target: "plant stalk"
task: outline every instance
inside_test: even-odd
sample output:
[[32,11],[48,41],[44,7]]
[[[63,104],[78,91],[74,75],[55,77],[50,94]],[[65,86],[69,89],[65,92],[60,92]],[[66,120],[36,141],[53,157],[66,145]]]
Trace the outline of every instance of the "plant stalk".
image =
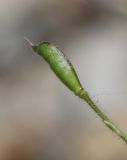
[[123,133],[124,132],[120,130],[107,116],[106,114],[105,116],[105,113],[99,109],[99,108],[93,101],[90,97],[88,93],[84,90],[82,90],[82,91],[79,96],[79,97],[85,101],[97,114],[102,120],[105,125],[109,128],[121,138],[127,143],[127,135]]

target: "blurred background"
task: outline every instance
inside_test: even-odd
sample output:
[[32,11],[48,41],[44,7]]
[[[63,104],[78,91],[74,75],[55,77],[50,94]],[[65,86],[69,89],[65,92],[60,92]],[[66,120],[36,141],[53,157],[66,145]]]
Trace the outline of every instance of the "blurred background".
[[120,159],[125,160],[127,156],[126,147],[125,143],[121,140],[107,128],[104,125],[95,113],[91,110],[89,106],[79,99],[74,96],[57,78],[52,72],[46,62],[40,57],[33,52],[23,38],[24,35],[31,39],[35,44],[44,41],[50,41],[61,49],[72,62],[85,88],[90,94],[92,98],[109,117],[123,130],[127,133],[127,84],[127,77],[126,73],[127,63],[127,0],[48,0],[18,0],[4,1],[0,0],[0,92],[0,159],[3,160],[82,160],[118,160]]

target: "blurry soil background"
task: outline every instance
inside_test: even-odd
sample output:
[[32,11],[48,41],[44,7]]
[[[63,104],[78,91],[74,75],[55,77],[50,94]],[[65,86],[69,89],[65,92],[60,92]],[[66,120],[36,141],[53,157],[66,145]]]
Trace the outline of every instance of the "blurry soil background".
[[93,99],[113,121],[117,123],[120,128],[127,132],[127,78],[127,11],[127,0],[63,0],[18,0],[4,1],[0,0],[0,5],[0,94],[0,159],[3,160],[82,160],[118,160],[120,159],[125,160],[127,156],[126,147],[125,143],[113,134],[110,130],[105,127],[95,113],[83,102],[72,94],[56,77],[52,72],[46,62],[32,51],[24,40],[23,36],[29,37],[34,43],[38,43],[42,41],[50,41],[61,49],[73,63],[85,88],[90,94]]

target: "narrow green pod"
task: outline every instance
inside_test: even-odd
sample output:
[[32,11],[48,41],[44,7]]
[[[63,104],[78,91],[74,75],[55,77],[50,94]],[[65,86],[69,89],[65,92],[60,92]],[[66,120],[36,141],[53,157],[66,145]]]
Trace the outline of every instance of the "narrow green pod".
[[60,80],[71,90],[77,95],[79,95],[82,91],[83,89],[76,73],[74,69],[74,68],[71,63],[60,50],[50,43],[48,42],[44,42],[38,45],[32,45],[33,50],[36,52],[46,60],[52,69]]
[[70,62],[64,55],[60,50],[50,43],[46,42],[41,43],[37,45],[35,45],[30,41],[26,38],[25,39],[30,45],[33,49],[36,52],[46,60],[52,69],[60,80],[72,91],[79,97],[83,99],[97,114],[102,120],[104,124],[114,132],[120,137],[127,143],[127,135],[123,133],[124,132],[120,130],[105,114],[92,100],[87,92],[87,91],[84,90],[74,69],[71,63]]

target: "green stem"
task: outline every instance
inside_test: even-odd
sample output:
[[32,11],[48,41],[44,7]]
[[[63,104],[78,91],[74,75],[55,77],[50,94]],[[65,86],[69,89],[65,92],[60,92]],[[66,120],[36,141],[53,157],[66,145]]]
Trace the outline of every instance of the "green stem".
[[84,100],[84,101],[88,103],[88,104],[98,115],[102,120],[104,124],[114,132],[120,137],[127,143],[127,135],[123,133],[124,132],[120,130],[110,119],[106,116],[104,112],[102,112],[99,108],[92,100],[88,94],[85,90],[82,90],[79,95],[80,98]]

